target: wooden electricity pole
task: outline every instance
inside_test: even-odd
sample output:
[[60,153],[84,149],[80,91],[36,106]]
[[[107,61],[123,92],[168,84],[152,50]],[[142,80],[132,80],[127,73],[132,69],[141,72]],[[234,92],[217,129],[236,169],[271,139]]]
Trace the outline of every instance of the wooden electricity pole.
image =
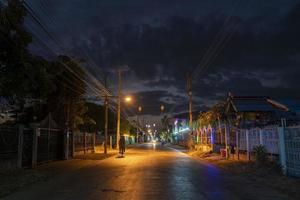
[[[104,129],[105,133],[104,150],[104,154],[107,154],[107,149],[108,133],[108,108],[109,100],[108,95],[105,95],[105,103],[104,101],[105,107],[105,125]],[[105,77],[105,87],[107,87],[107,80]]]
[[107,154],[107,149],[108,133],[108,96],[106,96],[105,99],[105,135],[104,150],[104,154]]
[[189,100],[189,124],[190,132],[188,140],[188,147],[191,148],[192,148],[192,143],[193,143],[192,139],[193,127],[193,121],[192,104],[192,78],[191,73],[188,73],[187,76],[187,89]]
[[121,116],[121,95],[122,85],[121,72],[122,72],[120,68],[118,71],[118,104],[117,121],[117,133],[116,137],[117,141],[116,144],[118,150],[119,148],[120,132]]
[[191,132],[192,130],[193,117],[192,112],[192,77],[190,73],[188,73],[187,76],[187,90],[189,98],[189,125]]

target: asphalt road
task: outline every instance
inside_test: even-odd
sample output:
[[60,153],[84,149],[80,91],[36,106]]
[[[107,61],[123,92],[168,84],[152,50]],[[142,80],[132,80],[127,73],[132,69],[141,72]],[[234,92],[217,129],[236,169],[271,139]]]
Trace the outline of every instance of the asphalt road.
[[62,199],[75,200],[87,199],[104,200],[109,199],[116,200],[120,199],[125,200],[130,199],[137,200],[152,199],[150,200],[177,199],[193,199],[200,200],[213,199],[220,200],[224,199],[229,200],[240,199],[251,200],[268,199],[272,200],[279,199],[283,200],[289,198],[269,188],[265,188],[242,178],[232,176],[227,174],[215,167],[197,160],[193,159],[181,152],[158,144],[149,144],[140,145],[127,151],[125,158],[119,158],[113,157],[99,161],[90,161],[89,164],[76,170],[53,177],[49,181],[29,186],[18,192],[5,198],[11,200],[17,199],[40,200],[58,200]]

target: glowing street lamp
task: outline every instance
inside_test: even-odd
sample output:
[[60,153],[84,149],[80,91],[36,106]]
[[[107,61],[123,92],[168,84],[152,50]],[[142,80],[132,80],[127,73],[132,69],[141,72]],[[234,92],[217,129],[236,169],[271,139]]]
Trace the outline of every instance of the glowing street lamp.
[[160,108],[161,112],[164,112],[165,109],[164,105],[161,105]]
[[138,108],[138,112],[142,112],[142,107],[140,105]]
[[130,96],[126,96],[125,98],[125,102],[130,103],[132,101],[132,97]]

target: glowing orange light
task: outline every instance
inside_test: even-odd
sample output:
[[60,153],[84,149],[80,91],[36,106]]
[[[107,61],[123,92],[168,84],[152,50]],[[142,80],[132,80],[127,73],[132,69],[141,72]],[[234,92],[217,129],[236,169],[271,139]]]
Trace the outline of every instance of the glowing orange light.
[[128,103],[132,101],[132,98],[130,96],[126,96],[128,97],[125,97],[125,102],[129,102]]

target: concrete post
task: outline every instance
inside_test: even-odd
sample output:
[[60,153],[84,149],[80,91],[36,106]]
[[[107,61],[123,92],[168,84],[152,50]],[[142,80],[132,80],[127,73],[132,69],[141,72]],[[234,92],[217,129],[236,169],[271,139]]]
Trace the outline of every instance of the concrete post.
[[214,147],[215,145],[214,144],[215,140],[214,142],[215,138],[215,132],[213,128],[211,131],[211,148],[214,153]]
[[18,153],[17,164],[18,168],[22,168],[22,164],[23,148],[23,139],[24,139],[23,135],[23,131],[24,127],[23,125],[19,125],[18,130]]
[[37,125],[34,125],[33,128],[33,136],[32,151],[32,168],[36,167],[37,165],[37,158],[38,142],[38,138],[40,135],[40,130]]
[[286,157],[285,141],[284,136],[284,128],[282,127],[278,127],[279,142],[279,146],[280,160],[281,165],[283,174],[285,175],[287,174]]
[[94,132],[93,135],[93,153],[97,152],[96,151],[96,132]]
[[261,129],[259,130],[260,140],[260,145],[264,145],[263,136],[263,129]]
[[69,154],[69,131],[67,130],[63,133],[65,133],[64,136],[64,159],[67,160],[68,160]]
[[221,147],[223,143],[223,140],[222,137],[223,139],[222,134],[222,130],[221,123],[219,117],[218,118],[218,123],[220,135],[220,139]]
[[110,136],[110,150],[112,150],[112,136]]
[[76,132],[72,131],[72,145],[71,143],[72,147],[72,156],[74,159],[75,155],[75,133]]
[[229,134],[230,136],[229,131],[229,129],[227,124],[225,124],[225,143],[226,155],[226,159],[229,159],[230,155],[229,145],[230,143]]
[[85,131],[84,134],[84,154],[86,154],[87,144],[87,139],[86,136],[87,138],[87,134]]
[[246,130],[246,140],[247,154],[247,160],[250,161],[251,159],[251,154],[250,145],[249,134],[249,130]]
[[239,150],[239,145],[240,147],[239,142],[239,130],[236,130],[236,151],[238,161],[240,157]]

